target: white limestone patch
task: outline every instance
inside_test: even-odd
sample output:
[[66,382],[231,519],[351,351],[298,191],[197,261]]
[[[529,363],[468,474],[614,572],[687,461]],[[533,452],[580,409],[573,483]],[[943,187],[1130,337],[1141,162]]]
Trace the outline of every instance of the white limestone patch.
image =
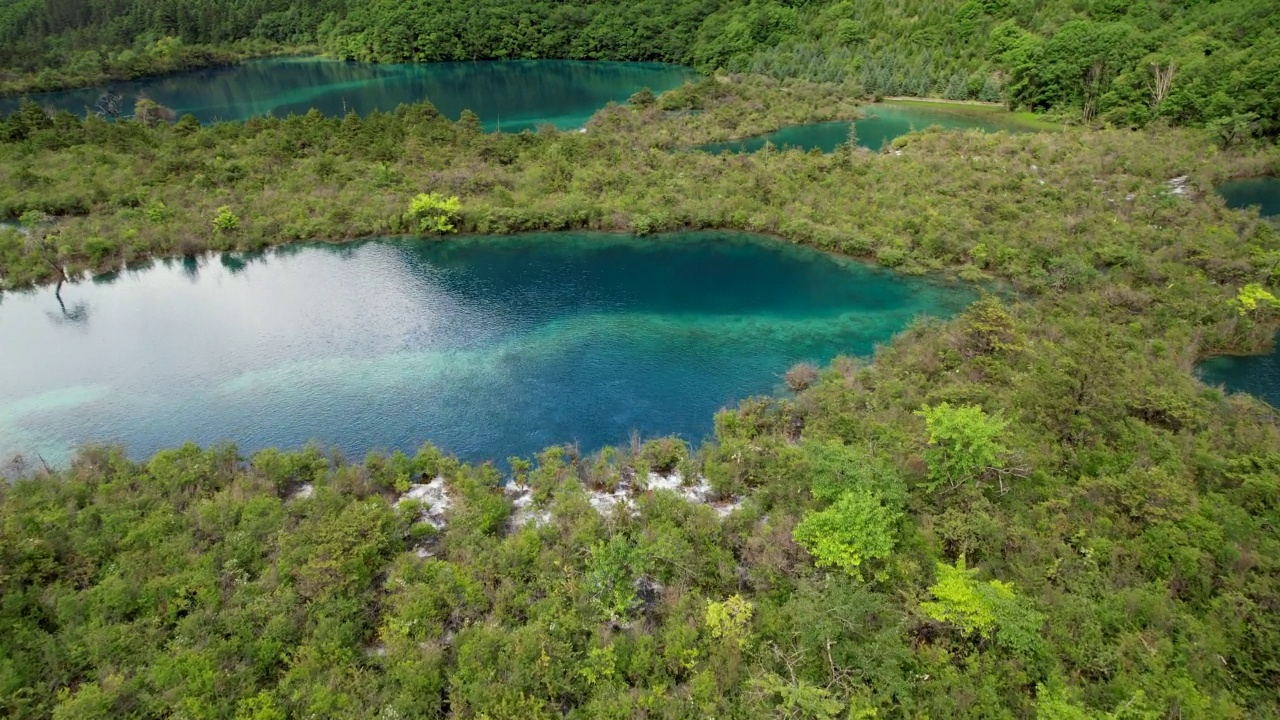
[[427,507],[423,514],[423,520],[439,530],[445,526],[445,514],[451,506],[451,502],[444,478],[439,476],[429,483],[412,485],[408,491],[397,500],[397,504],[410,500],[416,500],[425,503]]
[[1190,193],[1189,180],[1189,176],[1183,175],[1168,179],[1164,184],[1168,188],[1167,192],[1172,195],[1179,196],[1184,196]]
[[709,484],[704,477],[699,476],[697,482],[686,485],[681,474],[677,471],[665,476],[650,472],[646,479],[647,487],[651,490],[664,490],[674,492],[690,502],[697,503],[707,503],[712,491]]
[[534,505],[532,490],[526,485],[511,483],[503,488],[504,492],[512,498],[512,502],[515,509],[511,519],[512,527],[522,527],[532,522],[537,527],[541,527],[551,521],[551,514],[549,510],[540,509]]
[[714,500],[714,491],[705,477],[699,476],[696,482],[687,485],[678,471],[667,476],[663,476],[651,472],[646,480],[650,490],[668,490],[676,493],[688,502],[709,505],[722,517],[726,516],[741,507],[743,499],[736,497],[726,501],[722,500]]
[[[741,506],[742,498],[736,498],[726,501],[713,500],[715,493],[705,477],[698,476],[695,482],[687,483],[678,471],[665,476],[651,471],[645,480],[643,489],[650,491],[664,491],[674,493],[689,503],[709,505],[723,518]],[[632,503],[630,497],[630,488],[624,482],[614,493],[595,492],[591,493],[592,506],[602,513],[608,512],[615,504],[624,503],[629,507]]]
[[629,508],[632,504],[629,495],[629,487],[622,483],[614,492],[596,491],[588,492],[588,500],[592,507],[602,515],[607,514],[617,505],[622,505]]
[[[729,500],[714,500],[715,493],[705,477],[699,476],[696,482],[686,483],[678,471],[667,476],[651,472],[643,483],[634,485],[624,479],[613,491],[593,490],[587,492],[588,503],[601,515],[608,515],[619,505],[634,513],[635,509],[634,496],[640,492],[651,491],[664,491],[674,493],[689,503],[709,505],[722,518],[742,507],[743,498],[736,497]],[[532,522],[539,527],[551,522],[551,512],[534,505],[532,491],[526,486],[513,484],[506,485],[504,490],[511,498],[515,509],[511,522],[513,527],[522,527]]]
[[314,495],[314,487],[312,483],[305,483],[293,491],[289,496],[288,500],[297,500],[308,499]]

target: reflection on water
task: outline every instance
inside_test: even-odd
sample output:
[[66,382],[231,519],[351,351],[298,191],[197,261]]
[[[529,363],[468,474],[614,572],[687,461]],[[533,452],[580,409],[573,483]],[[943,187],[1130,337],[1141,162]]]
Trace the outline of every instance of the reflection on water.
[[0,305],[0,454],[65,458],[69,446],[86,441],[122,441],[136,457],[179,443],[235,440],[247,451],[269,446],[297,447],[313,439],[359,454],[371,448],[412,448],[429,439],[468,459],[500,459],[575,440],[586,449],[625,441],[633,428],[648,436],[676,432],[695,442],[709,432],[716,409],[751,395],[778,391],[781,374],[797,360],[828,361],[838,353],[867,354],[922,313],[950,315],[973,299],[968,289],[899,276],[818,252],[738,234],[700,233],[641,239],[577,233],[507,238],[372,241],[341,246],[294,246],[264,253],[163,261],[85,282],[7,295]]

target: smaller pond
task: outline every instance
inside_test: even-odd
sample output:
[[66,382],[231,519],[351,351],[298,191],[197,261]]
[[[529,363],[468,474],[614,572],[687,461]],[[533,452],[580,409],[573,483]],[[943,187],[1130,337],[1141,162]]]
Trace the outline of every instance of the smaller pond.
[[865,107],[866,116],[853,123],[842,121],[800,125],[783,128],[773,133],[739,140],[702,145],[698,149],[715,154],[738,152],[756,152],[769,143],[780,149],[793,147],[806,151],[817,149],[825,153],[832,152],[848,142],[850,126],[855,126],[858,146],[878,151],[899,136],[936,125],[948,130],[978,129],[987,132],[1007,131],[1014,132],[1029,132],[1034,130],[1003,113],[957,105],[954,109],[935,105],[895,104],[882,103]]
[[1219,186],[1218,191],[1230,208],[1241,209],[1257,206],[1262,217],[1280,217],[1280,177],[1264,176],[1263,177],[1247,178],[1230,181]]
[[1211,358],[1201,363],[1198,368],[1199,373],[1204,382],[1211,385],[1224,385],[1229,391],[1249,393],[1276,407],[1280,407],[1280,345],[1271,352],[1263,355],[1247,356],[1223,356]]

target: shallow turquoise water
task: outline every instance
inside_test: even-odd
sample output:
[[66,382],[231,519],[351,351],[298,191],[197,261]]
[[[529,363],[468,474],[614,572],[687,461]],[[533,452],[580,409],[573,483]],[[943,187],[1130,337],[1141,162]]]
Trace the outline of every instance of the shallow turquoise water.
[[412,448],[428,439],[467,459],[500,459],[576,439],[584,449],[625,442],[633,428],[647,437],[674,432],[696,442],[710,431],[715,410],[746,397],[780,390],[781,374],[797,360],[827,361],[838,354],[868,354],[920,314],[949,315],[973,300],[970,289],[899,276],[819,252],[741,234],[695,233],[644,239],[569,233],[518,237],[372,241],[340,246],[294,246],[260,255],[174,261],[62,288],[62,306],[50,288],[5,296],[0,305],[0,456],[39,451],[47,458],[65,458],[70,446],[87,441],[122,441],[136,457],[189,440],[205,443],[234,439],[246,452],[268,446],[296,447],[314,439],[358,455],[371,448]]
[[1208,359],[1200,364],[1198,370],[1203,380],[1208,384],[1225,386],[1229,391],[1249,393],[1276,407],[1280,407],[1280,345],[1269,354],[1253,356],[1223,356]]
[[1235,180],[1223,184],[1217,189],[1230,208],[1245,208],[1257,206],[1262,217],[1280,217],[1280,178],[1265,176]]
[[899,136],[935,125],[948,129],[977,129],[989,132],[1004,130],[1012,132],[1028,132],[1026,127],[998,116],[966,114],[962,111],[911,105],[896,105],[887,103],[865,106],[866,117],[855,122],[829,122],[786,127],[769,134],[733,141],[703,145],[699,149],[710,153],[745,152],[756,152],[769,143],[780,149],[792,147],[806,151],[817,149],[825,153],[832,152],[848,142],[850,125],[855,125],[858,145],[877,151]]
[[[389,111],[401,104],[429,99],[442,113],[455,120],[465,108],[478,114],[485,128],[517,131],[548,123],[563,128],[579,127],[610,101],[623,101],[646,85],[656,93],[672,89],[695,77],[690,68],[654,63],[594,62],[556,60],[460,62],[388,65],[340,62],[314,58],[284,58],[253,61],[234,66],[185,72],[110,85],[112,91],[124,96],[129,113],[140,93],[180,113],[190,113],[202,122],[243,120],[253,116],[303,114],[314,107],[328,114],[367,113],[375,109]],[[102,88],[32,95],[38,103],[81,114],[94,107]],[[0,113],[10,113],[18,104],[17,98],[0,99]]]

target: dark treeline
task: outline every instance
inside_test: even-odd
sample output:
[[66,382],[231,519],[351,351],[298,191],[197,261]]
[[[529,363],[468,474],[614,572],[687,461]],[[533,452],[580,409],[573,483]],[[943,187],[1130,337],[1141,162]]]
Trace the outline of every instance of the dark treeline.
[[633,3],[531,0],[329,0],[297,4],[270,0],[240,3],[151,0],[8,1],[0,12],[0,64],[18,75],[8,87],[35,89],[211,62],[208,48],[239,48],[241,52],[265,52],[267,47],[318,47],[338,57],[373,62],[416,62],[505,58],[551,58],[664,61],[691,64],[706,72],[720,68],[823,81],[856,81],[869,94],[933,96],[1006,102],[1080,121],[1139,126],[1160,119],[1179,124],[1212,125],[1233,134],[1275,136],[1280,127],[1280,8],[1266,0],[1205,2],[1092,0],[1069,4],[1029,0],[890,0],[871,3],[684,0],[651,0]]

